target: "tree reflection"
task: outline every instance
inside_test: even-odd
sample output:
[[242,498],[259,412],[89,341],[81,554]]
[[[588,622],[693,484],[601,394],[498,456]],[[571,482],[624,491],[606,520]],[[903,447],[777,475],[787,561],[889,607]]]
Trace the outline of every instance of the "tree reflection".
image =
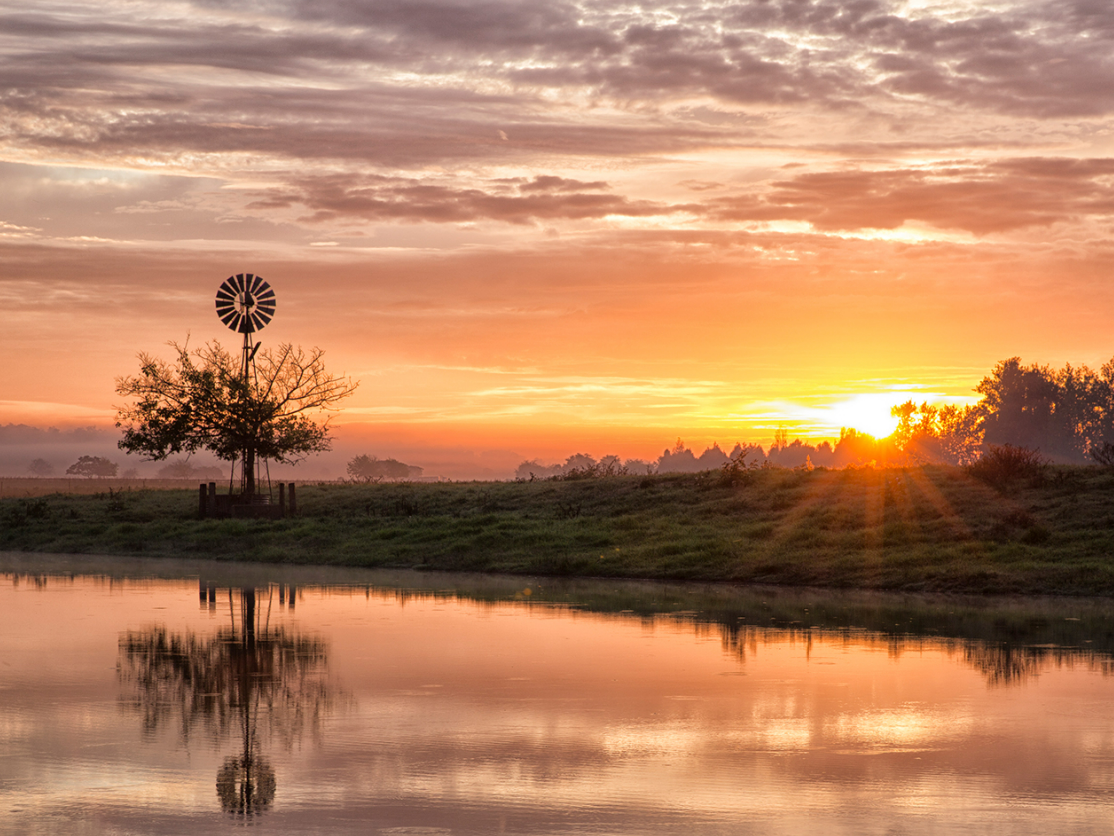
[[240,752],[226,758],[217,775],[216,789],[223,809],[235,817],[250,818],[266,811],[273,802],[276,788],[275,772],[262,755],[264,742],[275,740],[288,748],[307,726],[315,726],[332,701],[325,681],[326,646],[320,639],[269,626],[269,605],[266,618],[259,610],[257,589],[246,589],[228,592],[230,624],[209,638],[190,633],[170,633],[165,626],[154,626],[120,636],[118,671],[120,682],[132,688],[126,703],[142,715],[143,730],[152,735],[173,723],[185,742],[200,731],[217,741],[235,737],[240,743]]
[[[896,659],[906,652],[918,653],[928,649],[942,650],[950,655],[957,654],[965,664],[979,672],[990,686],[1008,686],[1021,685],[1052,667],[1074,667],[1078,664],[1105,676],[1114,675],[1114,661],[1108,654],[1073,646],[1012,644],[1003,642],[875,633],[864,630],[831,630],[795,627],[770,628],[751,625],[718,624],[722,648],[741,663],[745,663],[748,656],[756,656],[761,646],[788,641],[803,645],[807,656],[811,654],[813,642],[818,640],[828,644],[856,645],[886,650],[889,656]],[[693,621],[698,634],[707,634],[711,625]]]

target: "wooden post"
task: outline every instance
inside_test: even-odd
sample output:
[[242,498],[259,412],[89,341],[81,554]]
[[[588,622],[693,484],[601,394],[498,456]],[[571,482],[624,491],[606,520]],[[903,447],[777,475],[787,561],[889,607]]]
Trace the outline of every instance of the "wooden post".
[[207,517],[207,487],[203,482],[199,486],[199,517],[203,519]]
[[286,487],[285,483],[279,483],[278,487],[279,489],[278,500],[280,517],[285,516],[286,508]]
[[289,512],[291,516],[294,516],[297,512],[295,489],[295,483],[291,482],[289,485]]

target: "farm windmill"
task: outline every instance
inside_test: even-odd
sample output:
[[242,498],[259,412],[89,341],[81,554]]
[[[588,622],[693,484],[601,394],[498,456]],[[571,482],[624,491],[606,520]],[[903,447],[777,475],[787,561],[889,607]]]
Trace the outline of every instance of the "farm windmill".
[[[261,343],[253,341],[253,335],[264,328],[273,318],[276,308],[275,292],[263,278],[248,272],[231,276],[222,283],[217,291],[215,303],[217,315],[226,326],[235,332],[243,334],[241,373],[245,392],[250,391],[251,382],[256,378],[254,360]],[[247,474],[243,469],[248,459],[246,455],[241,457],[241,491],[245,491],[248,481]]]

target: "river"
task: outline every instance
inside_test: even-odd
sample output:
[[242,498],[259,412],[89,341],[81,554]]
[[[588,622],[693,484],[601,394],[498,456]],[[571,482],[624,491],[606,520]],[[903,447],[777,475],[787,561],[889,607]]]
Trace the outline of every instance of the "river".
[[246,824],[259,834],[774,834],[1107,833],[1114,827],[1114,607],[1107,601],[893,596],[796,590],[457,576],[213,563],[10,555],[0,556],[0,832],[26,834],[183,834],[237,832]]

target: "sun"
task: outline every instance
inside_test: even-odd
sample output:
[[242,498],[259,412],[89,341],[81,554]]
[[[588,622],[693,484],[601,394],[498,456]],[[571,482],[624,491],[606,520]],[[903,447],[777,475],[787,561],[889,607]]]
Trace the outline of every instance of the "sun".
[[820,420],[834,427],[851,428],[878,438],[884,438],[892,434],[897,427],[899,419],[891,414],[892,407],[904,400],[891,393],[862,393],[818,409]]
[[790,429],[794,428],[805,437],[816,438],[836,436],[844,429],[853,429],[880,439],[890,436],[898,426],[899,419],[891,414],[892,408],[909,399],[909,391],[889,391],[885,392],[846,394],[835,400],[819,399],[809,406],[784,402],[768,405],[772,408],[770,414],[786,420]]

